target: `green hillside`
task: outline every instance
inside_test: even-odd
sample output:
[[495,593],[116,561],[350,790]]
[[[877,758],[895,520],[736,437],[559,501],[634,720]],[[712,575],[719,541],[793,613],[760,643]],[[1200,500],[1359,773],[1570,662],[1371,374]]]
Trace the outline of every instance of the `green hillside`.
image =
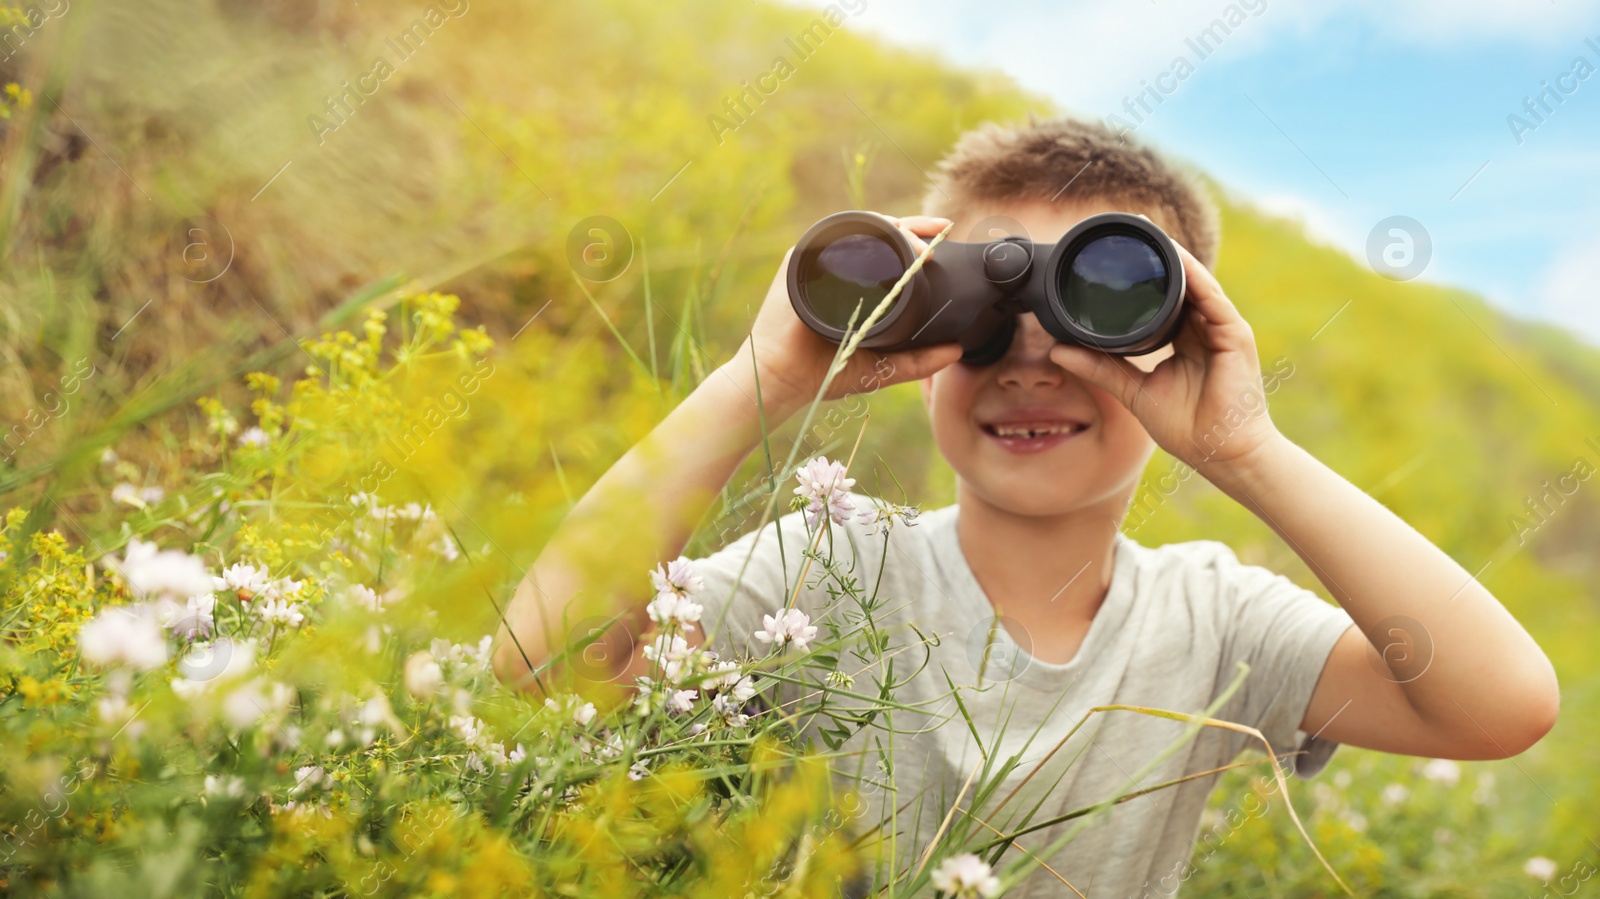
[[[457,4],[407,57],[390,48],[426,5],[124,0],[47,23],[0,75],[34,91],[35,104],[1,122],[0,404],[9,427],[44,406],[82,359],[95,373],[0,463],[4,507],[26,507],[81,546],[127,535],[98,454],[112,444],[141,482],[197,497],[198,397],[217,394],[244,405],[243,371],[264,366],[289,377],[307,366],[294,340],[360,322],[363,304],[393,305],[405,291],[440,290],[462,297],[458,321],[495,337],[504,374],[485,391],[470,425],[436,450],[439,478],[488,541],[507,550],[496,574],[504,581],[535,555],[574,497],[736,346],[786,247],[819,215],[853,206],[903,213],[917,208],[925,173],[960,132],[981,122],[1062,112],[998,74],[969,71],[856,34],[847,13],[803,59],[789,45],[823,14],[758,3]],[[1455,786],[1418,777],[1420,762],[1344,749],[1317,784],[1295,795],[1334,865],[1379,895],[1521,896],[1537,886],[1521,869],[1527,857],[1596,858],[1582,828],[1600,797],[1600,666],[1591,650],[1600,631],[1600,480],[1590,480],[1538,521],[1526,505],[1583,459],[1600,469],[1600,351],[1555,329],[1510,319],[1467,290],[1394,281],[1227,195],[1218,277],[1256,331],[1264,368],[1293,367],[1269,399],[1279,428],[1480,575],[1551,653],[1564,687],[1563,718],[1544,743],[1512,762],[1468,764]],[[1329,883],[1281,813],[1241,827],[1186,887],[1196,896],[1326,895]],[[854,474],[861,486],[899,482],[925,508],[953,500],[952,473],[937,459],[914,387],[876,394]],[[1316,580],[1267,527],[1196,477],[1129,528],[1142,544],[1214,538],[1316,590]],[[594,215],[621,223],[632,260],[612,281],[575,278],[572,230]],[[384,56],[394,71],[334,129],[328,105]],[[186,256],[186,222],[200,216],[227,263],[217,275]],[[773,72],[780,54],[794,63],[773,92],[735,117],[745,83]],[[815,441],[847,454],[861,419],[840,412]],[[462,636],[493,622],[494,610],[474,600],[458,616]],[[708,550],[732,515],[704,525],[697,546]],[[1216,797],[1219,810],[1234,806],[1243,776]],[[1390,782],[1408,785],[1405,801],[1382,798]],[[1172,460],[1158,453],[1148,478],[1164,474]]]

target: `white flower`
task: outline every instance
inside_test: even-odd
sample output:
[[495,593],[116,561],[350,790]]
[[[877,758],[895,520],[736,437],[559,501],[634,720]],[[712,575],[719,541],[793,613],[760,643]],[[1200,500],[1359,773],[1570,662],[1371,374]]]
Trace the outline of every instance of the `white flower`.
[[270,582],[266,569],[244,564],[237,563],[225,569],[222,576],[213,578],[214,590],[230,590],[241,594],[240,599],[247,599],[266,591]]
[[209,637],[212,633],[214,626],[215,597],[210,593],[190,597],[183,605],[165,596],[155,605],[160,626],[171,630],[174,636],[189,639]]
[[165,496],[164,489],[159,486],[152,485],[141,489],[139,495],[141,500],[145,503],[151,505],[159,503]]
[[431,548],[435,552],[447,561],[455,561],[459,556],[459,549],[449,533],[441,535]]
[[1541,856],[1535,856],[1528,859],[1523,868],[1525,873],[1539,880],[1548,881],[1554,878],[1558,872],[1558,866],[1554,860]]
[[240,778],[231,776],[224,776],[206,775],[204,779],[203,795],[214,798],[237,798],[243,795],[245,787],[244,781]]
[[855,483],[854,479],[845,477],[846,469],[841,463],[829,461],[826,457],[815,457],[795,473],[800,485],[793,490],[795,495],[805,498],[808,502],[806,512],[808,527],[814,527],[825,512],[835,524],[844,524],[856,508],[849,498],[849,492]]
[[119,458],[115,451],[111,447],[107,446],[103,451],[100,458],[101,465],[111,465],[116,463]]
[[1446,759],[1432,759],[1422,768],[1422,775],[1429,780],[1454,787],[1460,780],[1461,769],[1459,764],[1454,761]]
[[476,744],[483,735],[483,722],[479,719],[469,715],[463,715],[449,717],[449,726],[456,731],[463,741],[469,744]]
[[290,627],[298,627],[304,622],[304,615],[297,603],[293,603],[280,599],[266,599],[251,606],[252,611],[264,622],[275,626],[281,624]]
[[168,659],[168,647],[163,629],[150,609],[142,606],[107,608],[80,628],[78,640],[81,653],[86,661],[103,666],[126,666],[139,670],[148,670],[164,664]]
[[682,598],[691,597],[704,589],[704,580],[696,571],[691,561],[684,557],[680,557],[664,565],[658,565],[650,574],[653,586],[659,596],[669,594]]
[[110,493],[110,497],[113,502],[118,502],[137,507],[145,505],[139,497],[138,489],[131,484],[124,482],[116,485]]
[[142,596],[192,596],[212,592],[214,580],[200,559],[178,550],[158,550],[154,543],[147,543],[132,537],[121,560],[110,559],[109,564],[120,573],[134,591]]
[[698,697],[698,691],[693,689],[668,690],[664,702],[664,707],[669,714],[682,714],[692,711],[694,702]]
[[898,521],[909,527],[915,526],[919,510],[916,506],[904,506],[875,500],[872,508],[862,510],[858,516],[858,521],[868,526],[868,535],[888,534],[894,525]]
[[332,786],[334,779],[320,766],[302,766],[295,771],[296,783],[289,791],[289,796],[299,796],[311,791]]
[[764,629],[754,632],[753,636],[764,643],[771,643],[780,648],[790,644],[798,651],[805,651],[810,641],[815,638],[817,627],[811,625],[809,617],[797,609],[790,608],[777,617],[769,615],[763,615]]
[[115,693],[96,700],[96,709],[101,722],[108,726],[115,726],[120,733],[125,733],[132,739],[137,739],[145,728],[145,723],[133,720],[138,711],[132,705],[123,695]]
[[1391,805],[1398,805],[1404,802],[1409,796],[1409,789],[1403,785],[1398,783],[1390,783],[1384,789],[1381,795],[1384,802]]
[[238,437],[237,442],[239,446],[264,447],[270,443],[270,437],[264,430],[257,426],[252,426],[246,430]]
[[[178,669],[184,676],[172,679],[172,688],[175,694],[189,701],[194,701],[209,691],[214,685],[237,679],[249,673],[254,667],[256,644],[253,640],[232,640],[226,636],[213,641],[193,643],[187,654],[178,660]],[[221,669],[215,671],[220,660]]]
[[508,754],[507,759],[511,765],[517,765],[526,759],[527,755],[526,750],[520,742]]
[[635,761],[630,768],[628,774],[629,779],[637,781],[649,775],[649,771],[645,761]]
[[408,693],[416,699],[424,701],[436,696],[444,684],[442,669],[429,651],[419,651],[408,658],[404,667],[404,684]]
[[659,625],[664,627],[676,622],[685,631],[694,631],[692,623],[701,620],[704,606],[672,591],[662,591],[647,605],[646,610],[650,618]]
[[732,726],[741,727],[747,723],[748,717],[742,712],[742,703],[725,693],[716,695],[712,700],[711,705],[714,712],[723,718]]
[[305,581],[295,581],[286,577],[270,582],[261,592],[270,599],[278,599],[287,601],[287,597],[299,595],[304,586]]
[[373,589],[359,584],[353,584],[347,587],[345,594],[349,600],[373,613],[381,612],[384,607],[384,598],[379,596]]
[[294,696],[294,689],[284,684],[256,679],[230,692],[223,700],[221,710],[224,718],[235,730],[241,730],[266,717],[271,723],[286,713]]
[[931,875],[931,882],[935,888],[958,899],[992,899],[1000,894],[1001,882],[993,874],[989,865],[973,853],[965,853],[944,860]]
[[569,696],[564,699],[563,703],[558,704],[552,699],[547,698],[544,704],[546,709],[559,710],[564,709],[570,712],[573,721],[579,728],[586,728],[597,717],[597,711],[592,702],[585,702],[579,703],[578,697]]

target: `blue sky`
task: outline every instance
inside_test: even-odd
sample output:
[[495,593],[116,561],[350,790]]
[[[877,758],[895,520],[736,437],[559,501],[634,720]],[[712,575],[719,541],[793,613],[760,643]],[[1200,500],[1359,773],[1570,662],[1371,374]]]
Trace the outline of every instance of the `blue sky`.
[[[1600,65],[1600,0],[1407,0],[1403,12],[1377,0],[1090,0],[1066,3],[1025,0],[995,5],[933,0],[866,0],[866,9],[845,24],[907,46],[927,47],[964,66],[1005,71],[1025,87],[1051,96],[1068,110],[1102,119],[1124,111],[1124,100],[1172,69],[1180,54],[1194,66],[1186,78],[1166,77],[1160,83],[1175,89],[1137,125],[1136,135],[1196,164],[1252,203],[1302,219],[1310,235],[1365,260],[1368,236],[1380,219],[1403,214],[1423,223],[1432,241],[1433,257],[1420,278],[1472,288],[1513,314],[1565,324],[1600,346]],[[1523,109],[1523,102],[1565,73],[1570,93],[1541,124]],[[1188,42],[1230,11],[1238,23],[1203,59]],[[1513,113],[1534,127],[1516,140],[1506,118]]]

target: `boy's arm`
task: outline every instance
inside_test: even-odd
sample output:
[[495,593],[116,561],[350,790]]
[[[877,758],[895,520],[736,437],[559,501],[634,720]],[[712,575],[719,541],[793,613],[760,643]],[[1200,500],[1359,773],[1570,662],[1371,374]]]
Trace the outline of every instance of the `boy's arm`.
[[[787,299],[785,255],[747,339],[733,358],[708,376],[678,407],[599,479],[573,508],[525,575],[509,605],[495,644],[494,667],[499,679],[527,689],[534,685],[529,665],[537,669],[568,641],[568,629],[577,623],[622,617],[588,653],[582,670],[608,681],[646,671],[632,640],[644,627],[649,569],[680,554],[694,528],[744,458],[761,443],[764,427],[772,430],[815,398],[837,349],[804,326]],[[960,346],[945,344],[896,354],[857,353],[834,379],[826,398],[926,376],[960,358]],[[919,251],[922,236],[933,237],[949,222],[920,216],[900,220],[901,227]],[[885,378],[881,362],[891,363]]]
[[[1123,359],[1060,344],[1051,351],[1056,363],[1113,394],[1139,418],[1155,441],[1260,517],[1296,551],[1356,623],[1334,646],[1304,716],[1301,729],[1330,741],[1407,754],[1464,759],[1502,758],[1525,751],[1552,727],[1560,704],[1554,668],[1529,634],[1475,578],[1396,515],[1279,433],[1268,417],[1252,331],[1208,270],[1182,249],[1189,286],[1190,315],[1173,346],[1175,354],[1148,372]],[[1411,647],[1425,643],[1432,656],[1425,659]]]

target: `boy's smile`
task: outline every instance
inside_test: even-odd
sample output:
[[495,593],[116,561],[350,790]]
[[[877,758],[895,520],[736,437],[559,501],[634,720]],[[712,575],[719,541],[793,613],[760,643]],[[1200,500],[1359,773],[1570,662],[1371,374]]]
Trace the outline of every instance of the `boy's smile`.
[[[1136,418],[1115,397],[1067,372],[1048,357],[1055,341],[1030,312],[1019,315],[1015,336],[1005,356],[991,366],[952,365],[923,381],[923,391],[938,448],[960,477],[962,502],[979,501],[1009,513],[1027,516],[1054,516],[1105,503],[1108,514],[1119,517],[1155,445]],[[954,233],[964,235],[975,223],[998,217],[1016,222],[1034,242],[1054,241],[1087,216],[1108,211],[1147,212],[1124,204],[1086,201],[1069,204],[1012,204],[977,210],[956,224]],[[1168,346],[1130,361],[1148,371],[1174,351]],[[1170,228],[1162,215],[1151,214],[1160,227]],[[991,239],[1000,235],[984,234],[962,239]]]

